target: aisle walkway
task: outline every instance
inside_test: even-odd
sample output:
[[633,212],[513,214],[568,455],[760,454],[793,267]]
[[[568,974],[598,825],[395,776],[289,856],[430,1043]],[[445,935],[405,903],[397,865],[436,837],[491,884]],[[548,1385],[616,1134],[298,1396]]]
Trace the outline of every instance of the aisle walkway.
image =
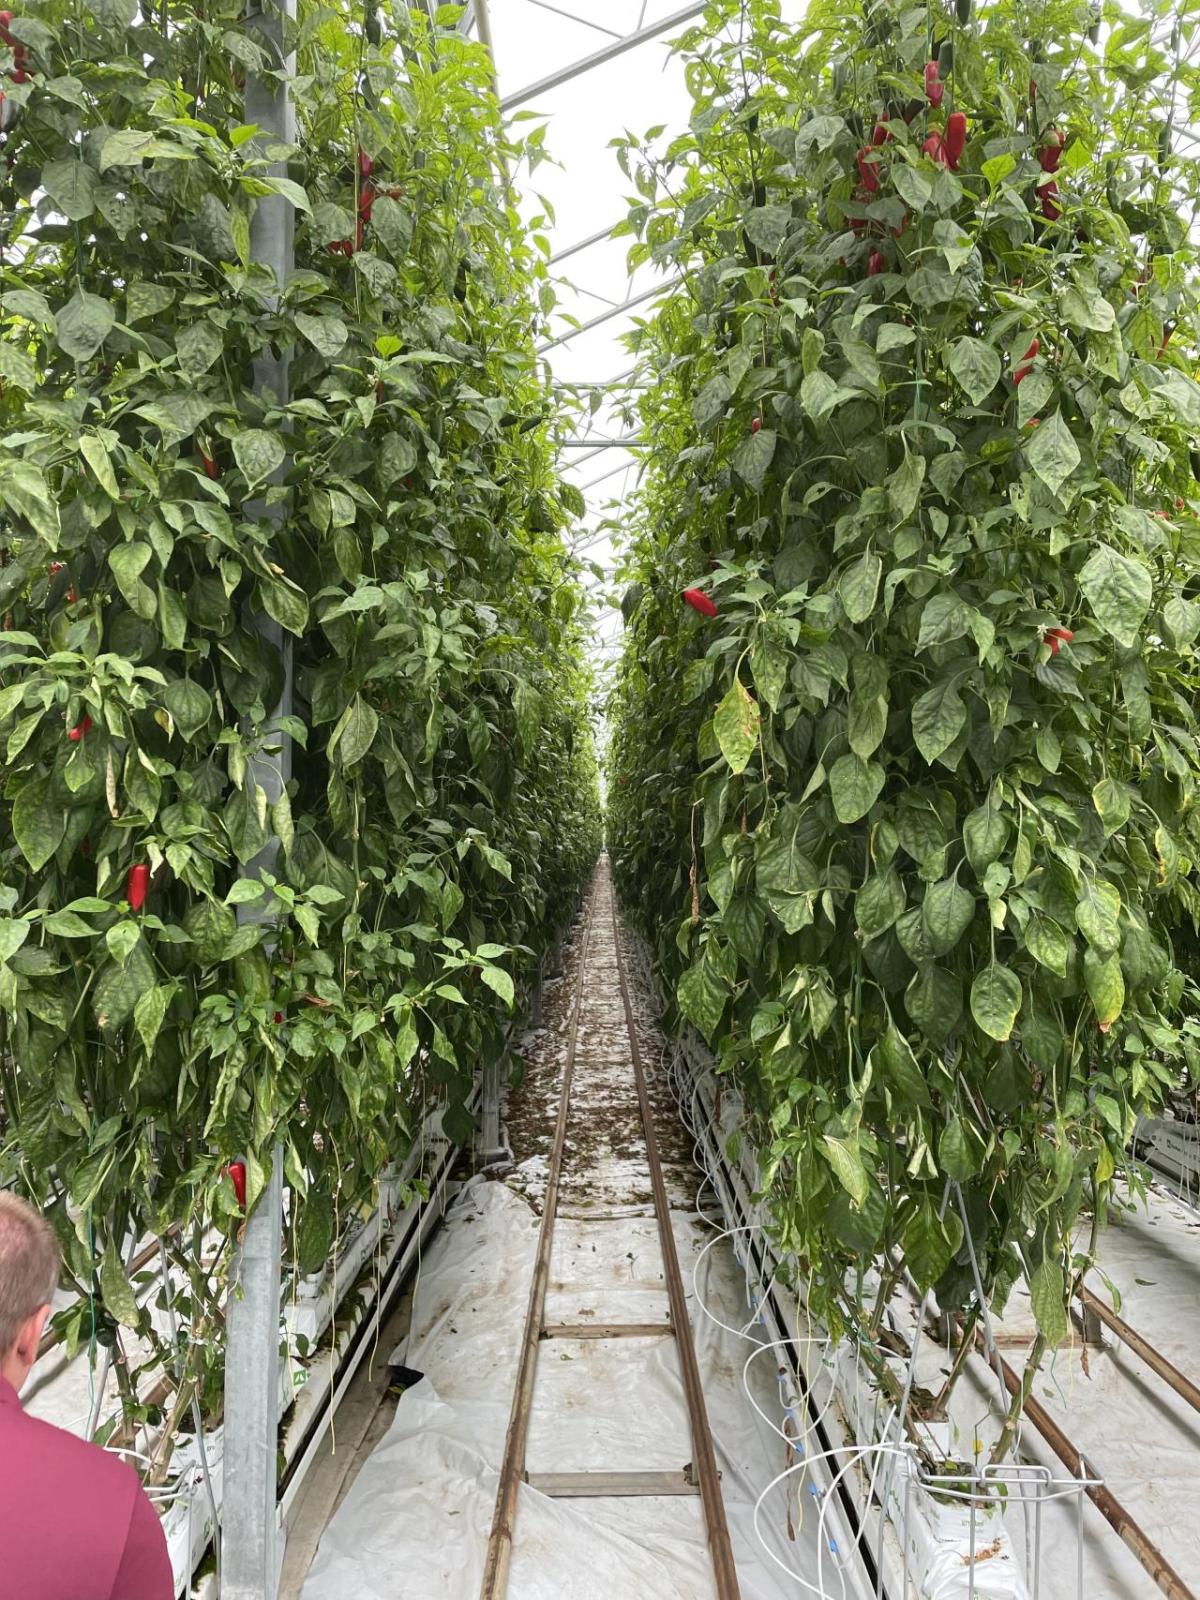
[[[304,1591],[305,1600],[474,1600],[478,1597],[527,1303],[576,983],[583,982],[575,1078],[544,1322],[564,1328],[541,1343],[526,1464],[530,1476],[583,1472],[680,1474],[693,1455],[667,1299],[617,970],[607,863],[602,861],[592,890],[592,932],[586,970],[579,973],[579,937],[568,951],[563,976],[547,996],[544,1024],[525,1039],[526,1075],[505,1110],[515,1161],[509,1172],[472,1179],[458,1199],[422,1270],[409,1340],[395,1358],[425,1375],[400,1401],[393,1422],[327,1530]],[[558,1498],[521,1486],[508,1594],[512,1600],[710,1600],[715,1593],[700,1501],[692,1494],[630,1498]],[[642,1014],[638,1025],[667,1183],[742,1594],[748,1600],[782,1600],[797,1590],[768,1560],[750,1525],[754,1500],[784,1463],[783,1442],[755,1415],[742,1384],[742,1366],[753,1345],[720,1330],[691,1294],[693,1266],[714,1228],[696,1215],[697,1173],[660,1064],[664,1044]],[[739,1327],[747,1321],[744,1284],[727,1246],[721,1245],[700,1263],[700,1292],[717,1319]],[[764,1531],[779,1559],[806,1571],[807,1529],[791,1542],[779,1518]],[[766,1356],[750,1375],[756,1401],[768,1415],[779,1415],[773,1358]],[[648,1324],[657,1330],[633,1337],[580,1337],[577,1330],[607,1324]]]

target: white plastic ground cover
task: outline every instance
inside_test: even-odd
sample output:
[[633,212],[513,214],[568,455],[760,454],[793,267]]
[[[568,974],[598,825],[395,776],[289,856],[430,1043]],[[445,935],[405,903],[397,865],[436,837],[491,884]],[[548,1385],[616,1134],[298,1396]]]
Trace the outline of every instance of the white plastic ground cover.
[[[393,1425],[367,1462],[326,1531],[302,1595],[306,1600],[475,1600],[479,1593],[540,1221],[526,1200],[506,1184],[480,1177],[465,1185],[424,1261],[415,1297],[411,1335],[394,1357],[425,1376],[399,1400]],[[554,1499],[524,1486],[519,1497],[509,1600],[708,1600],[715,1594],[699,1498]],[[686,1413],[671,1336],[606,1340],[545,1340],[541,1345],[527,1460],[528,1472],[681,1469],[690,1458]],[[740,1378],[748,1347],[693,1309],[692,1323],[744,1600],[789,1600],[805,1591],[774,1566],[753,1532],[752,1511],[760,1492],[788,1461],[784,1441],[750,1406]],[[666,1303],[655,1219],[646,1215],[558,1219],[545,1321],[666,1322]],[[699,1290],[716,1316],[739,1327],[747,1322],[744,1282],[727,1247],[708,1251],[699,1271]],[[763,1524],[771,1550],[788,1569],[817,1570],[816,1510],[794,1516],[791,1539],[785,1514]],[[684,1281],[713,1230],[698,1219],[673,1214]],[[767,1416],[782,1416],[773,1361],[768,1355],[753,1375],[753,1394]],[[827,1556],[833,1600],[859,1600],[860,1592],[842,1583]]]
[[[975,1564],[971,1565],[969,1513],[915,1485],[906,1496],[903,1466],[876,1479],[887,1498],[894,1532],[907,1539],[910,1592],[931,1600],[1158,1600],[1159,1587],[1074,1483],[1066,1469],[1027,1421],[1021,1431],[1021,1461],[1043,1470],[1041,1491],[1017,1468],[1001,1490],[1009,1504],[1002,1520],[993,1511],[976,1516]],[[1107,1332],[1103,1348],[1090,1348],[1085,1372],[1081,1341],[1070,1342],[1049,1362],[1035,1385],[1035,1394],[1186,1582],[1200,1571],[1200,1521],[1195,1517],[1200,1466],[1200,1416]],[[1200,1302],[1200,1214],[1161,1184],[1152,1184],[1148,1201],[1113,1211],[1100,1243],[1100,1267],[1119,1290],[1125,1319],[1188,1376],[1197,1375],[1196,1309]],[[970,1362],[955,1392],[947,1423],[925,1430],[947,1458],[984,1461],[999,1425],[999,1380],[979,1362]],[[809,1369],[818,1398],[829,1397],[845,1422],[847,1447],[883,1436],[888,1419],[851,1351],[843,1349]],[[701,1045],[693,1039],[686,1052],[700,1113],[716,1123],[718,1149],[741,1118],[727,1080],[721,1080],[719,1117],[715,1077]],[[1019,1286],[995,1331],[1007,1363],[1019,1371],[1035,1329],[1027,1292]],[[946,1351],[925,1337],[920,1348],[915,1383],[937,1389],[949,1363]],[[727,1177],[741,1188],[747,1214],[754,1215],[754,1153],[743,1137],[738,1161],[728,1164]],[[898,1302],[890,1311],[895,1329],[910,1342],[916,1330],[915,1308]],[[790,1296],[776,1294],[801,1328],[807,1324]],[[1090,1287],[1103,1298],[1109,1293],[1097,1272]]]

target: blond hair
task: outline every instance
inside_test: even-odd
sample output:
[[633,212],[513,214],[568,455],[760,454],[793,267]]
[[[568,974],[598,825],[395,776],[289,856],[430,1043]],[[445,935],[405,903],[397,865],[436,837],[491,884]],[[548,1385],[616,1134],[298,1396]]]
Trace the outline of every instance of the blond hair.
[[43,1306],[52,1301],[59,1282],[60,1252],[53,1230],[39,1213],[12,1193],[0,1190],[0,1358],[5,1357],[15,1344],[25,1322]]

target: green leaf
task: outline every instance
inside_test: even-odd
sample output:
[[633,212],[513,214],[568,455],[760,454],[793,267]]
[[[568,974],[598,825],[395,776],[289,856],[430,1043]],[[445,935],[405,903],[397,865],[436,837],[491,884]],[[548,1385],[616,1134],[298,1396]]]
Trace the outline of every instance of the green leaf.
[[153,1056],[156,1040],[168,1008],[177,988],[174,982],[155,985],[140,996],[134,1007],[134,1023],[148,1056]]
[[135,407],[133,412],[160,429],[164,445],[170,445],[191,437],[210,415],[213,409],[212,403],[192,391],[178,390],[162,400]]
[[886,487],[889,503],[899,522],[903,523],[913,516],[920,499],[920,493],[926,472],[926,460],[923,456],[907,451],[901,464],[887,480]]
[[773,429],[764,428],[750,434],[740,445],[733,455],[733,467],[751,489],[756,492],[760,490],[775,453],[777,442],[777,434]]
[[948,953],[955,948],[974,920],[976,902],[974,896],[959,885],[956,878],[949,877],[927,887],[921,910],[922,925],[930,952],[936,956]]
[[901,160],[895,160],[892,166],[891,175],[893,184],[897,192],[913,212],[920,213],[928,206],[932,196],[932,187],[928,179],[914,168],[907,165]]
[[80,451],[105,493],[115,501],[120,501],[120,493],[110,457],[100,438],[93,434],[84,434],[80,441]]
[[903,1256],[921,1291],[932,1288],[950,1264],[962,1244],[962,1225],[956,1210],[948,1210],[941,1220],[929,1199],[921,1199],[904,1229],[902,1240]]
[[692,415],[698,429],[702,431],[724,416],[732,395],[732,386],[728,377],[721,372],[708,381],[692,403]]
[[[0,918],[0,961],[7,962],[25,943],[32,926],[27,919]],[[71,913],[59,912],[58,916],[68,915],[81,925],[85,933],[90,936],[93,931],[82,920]],[[44,925],[49,932],[58,931],[50,926],[55,913],[45,919]]]
[[[789,652],[767,632],[764,627],[756,631],[750,654],[750,666],[759,698],[768,705],[772,712],[777,711],[785,685],[790,661]],[[703,667],[704,663],[691,663],[699,666]]]
[[79,361],[89,360],[100,348],[115,324],[115,314],[108,301],[81,289],[77,289],[75,294],[57,314],[55,336],[59,347],[68,355]]
[[734,895],[722,912],[721,923],[736,951],[748,964],[757,961],[761,953],[766,924],[766,908],[764,902],[756,896],[742,893]]
[[514,1003],[515,991],[512,977],[503,969],[492,966],[484,966],[480,973],[483,983],[493,990],[507,1005],[511,1009]]
[[1041,1261],[1030,1276],[1029,1287],[1031,1304],[1038,1329],[1052,1347],[1059,1345],[1067,1335],[1069,1328],[1066,1287],[1062,1266],[1057,1260],[1047,1257]]
[[791,225],[791,209],[790,205],[775,204],[750,208],[744,215],[744,227],[751,242],[761,250],[773,257],[777,255]]
[[197,320],[189,323],[176,338],[176,352],[180,370],[189,377],[199,377],[208,371],[222,356],[224,343],[220,330],[212,323],[206,320]]
[[127,1277],[114,1241],[110,1238],[103,1253],[99,1273],[99,1284],[105,1308],[114,1319],[124,1327],[135,1329],[139,1326],[141,1314],[133,1289]]
[[95,196],[97,185],[96,173],[78,156],[49,162],[42,172],[42,186],[58,210],[71,221],[81,221],[92,215],[95,208]]
[[838,584],[839,597],[850,623],[858,624],[866,620],[874,611],[882,570],[882,562],[878,556],[868,551],[842,572]]
[[0,455],[0,508],[27,520],[52,550],[57,548],[60,530],[57,500],[51,493],[40,469],[32,463]]
[[1026,451],[1030,464],[1041,479],[1055,495],[1080,465],[1081,457],[1078,446],[1060,411],[1056,411],[1036,428],[1026,446]]
[[1039,913],[1033,913],[1025,929],[1025,946],[1038,962],[1060,977],[1065,979],[1072,950],[1072,940],[1055,922]]
[[990,798],[965,818],[963,830],[964,848],[969,862],[979,878],[983,877],[988,867],[1003,854],[1011,828],[1008,819]]
[[931,963],[925,963],[914,976],[905,993],[905,1006],[907,1013],[933,1044],[942,1044],[954,1029],[962,1013],[962,994],[960,982],[953,974]]
[[886,778],[885,768],[876,762],[865,760],[854,751],[840,757],[834,764],[829,774],[830,789],[837,818],[843,824],[851,824],[861,819],[871,809],[883,788]]
[[971,336],[964,336],[953,345],[947,358],[947,365],[975,406],[981,406],[1000,379],[1002,372],[1001,356],[989,345]]
[[1119,948],[1121,938],[1120,927],[1121,897],[1119,891],[1111,884],[1101,878],[1086,878],[1076,905],[1076,923],[1091,947],[1105,954],[1114,952]]
[[758,743],[761,714],[758,704],[749,694],[736,676],[729,689],[718,707],[713,719],[713,730],[719,746],[733,773],[740,773],[744,771]]
[[247,488],[252,489],[266,480],[282,466],[286,458],[286,450],[278,434],[264,429],[244,429],[233,438],[233,455],[246,481]]
[[28,394],[34,394],[38,381],[36,365],[25,349],[6,339],[0,338],[0,382],[23,390]]
[[297,312],[295,318],[297,328],[320,354],[330,359],[336,357],[343,348],[349,336],[347,327],[340,318],[330,314],[319,315]]
[[110,549],[108,559],[119,589],[127,604],[140,615],[146,615],[147,596],[150,617],[157,615],[157,603],[154,596],[145,585],[140,582],[140,576],[152,558],[153,553],[149,545],[138,541],[117,545]]
[[167,686],[163,691],[163,702],[170,713],[178,731],[184,739],[191,740],[204,729],[213,713],[213,698],[203,686],[189,679],[180,679]]
[[52,797],[52,787],[49,780],[41,779],[24,783],[17,793],[12,806],[12,828],[16,842],[33,872],[39,872],[54,854],[63,838],[66,822],[66,815],[62,805]]
[[1131,814],[1131,800],[1127,787],[1110,778],[1104,778],[1093,787],[1092,794],[1093,803],[1107,835],[1113,834],[1127,823]]
[[1136,643],[1140,628],[1149,610],[1152,597],[1152,578],[1146,567],[1102,543],[1085,564],[1079,575],[1079,584],[1100,627],[1121,645],[1128,648]]
[[724,1010],[727,996],[724,986],[705,961],[701,960],[682,974],[677,985],[677,997],[681,1013],[695,1025],[707,1042],[711,1042]]
[[977,974],[971,988],[970,1003],[972,1015],[980,1029],[992,1039],[1005,1042],[1011,1035],[1022,1003],[1022,991],[1020,981],[1012,971],[1002,964],[994,962]]
[[948,678],[939,681],[915,701],[911,713],[914,738],[918,748],[927,763],[931,764],[949,749],[965,727],[967,716],[966,707],[958,692],[955,680]]
[[260,577],[257,590],[263,609],[284,628],[298,637],[303,635],[308,624],[309,610],[308,599],[297,586],[283,579]]
[[867,880],[855,897],[855,913],[858,927],[866,938],[874,938],[886,932],[905,910],[906,898],[902,880],[894,868],[890,867]]
[[140,165],[144,157],[156,143],[154,133],[132,129],[123,129],[108,133],[100,147],[99,170],[103,173],[108,167]]
[[374,742],[378,730],[379,718],[374,708],[359,695],[355,695],[346,708],[336,726],[330,740],[330,752],[336,751],[337,760],[343,768],[351,767],[364,757]]
[[851,696],[847,716],[847,738],[852,750],[864,758],[870,757],[880,745],[886,732],[888,716],[888,702],[884,697],[867,694],[856,688]]
[[960,1115],[954,1115],[942,1131],[938,1144],[938,1160],[940,1168],[946,1176],[961,1182],[973,1177],[980,1167],[975,1138]]
[[935,594],[928,600],[922,612],[917,647],[918,651],[924,651],[937,644],[951,642],[963,636],[970,625],[971,612],[955,592]]
[[930,1106],[932,1102],[925,1078],[908,1041],[893,1022],[889,1021],[887,1031],[877,1047],[878,1054],[891,1087],[907,1104],[915,1106]]
[[840,1139],[826,1134],[818,1147],[829,1162],[836,1176],[856,1207],[861,1207],[867,1198],[868,1180],[856,1139]]

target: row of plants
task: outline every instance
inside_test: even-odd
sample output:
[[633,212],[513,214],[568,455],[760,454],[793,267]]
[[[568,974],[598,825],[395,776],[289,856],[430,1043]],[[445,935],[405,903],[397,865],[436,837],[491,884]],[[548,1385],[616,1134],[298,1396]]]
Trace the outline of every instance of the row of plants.
[[1200,384],[1196,380],[1196,7],[884,0],[814,1],[801,28],[785,28],[774,0],[720,0],[680,45],[694,105],[689,125],[667,144],[628,139],[620,155],[638,190],[625,225],[632,262],[656,261],[681,280],[633,340],[641,363],[644,470],[624,601],[627,637],[615,695],[608,831],[620,891],[653,944],[681,1022],[698,1027],[745,1098],[780,1241],[817,1316],[858,1340],[887,1385],[876,1342],[889,1301],[906,1275],[966,1328],[1025,1280],[1040,1330],[1025,1376],[1069,1333],[1068,1303],[1119,1180],[1135,1121],[1200,1072],[1195,982],[1200,516]]
[[[530,337],[546,261],[517,218],[506,176],[535,148],[498,133],[486,53],[406,4],[305,4],[287,31],[295,140],[272,143],[247,119],[246,82],[278,68],[239,0],[27,2],[6,22],[0,53],[6,130],[0,140],[0,829],[0,1173],[51,1210],[79,1299],[55,1321],[71,1347],[145,1340],[180,1378],[171,1412],[220,1411],[223,1274],[209,1275],[201,1243],[212,1227],[233,1236],[258,1199],[280,1143],[290,1197],[289,1258],[300,1272],[316,1271],[435,1105],[453,1139],[471,1138],[466,1102],[480,1064],[501,1055],[516,999],[547,940],[573,907],[600,840],[579,585],[561,533],[584,507],[555,471],[548,382]],[[191,1323],[167,1352],[124,1261],[145,1231],[165,1237]],[[282,285],[250,252],[254,208],[272,194],[292,208],[295,269]],[[141,1415],[135,1362],[117,1359],[126,1417]],[[291,772],[273,803],[258,776],[273,761]],[[261,380],[289,360],[287,396]]]

